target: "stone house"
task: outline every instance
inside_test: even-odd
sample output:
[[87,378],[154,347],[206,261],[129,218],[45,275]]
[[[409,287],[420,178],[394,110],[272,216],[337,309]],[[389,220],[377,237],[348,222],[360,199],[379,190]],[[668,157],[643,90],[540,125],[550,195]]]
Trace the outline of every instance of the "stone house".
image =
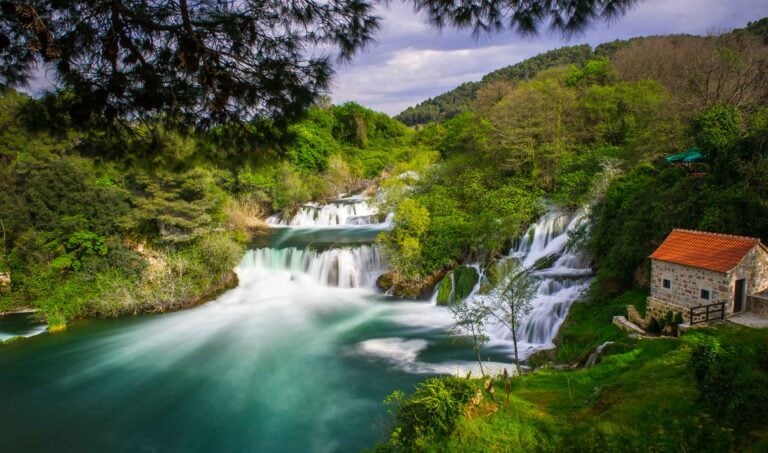
[[726,318],[743,311],[753,311],[768,316],[768,249],[759,239],[747,237],[679,229],[674,229],[650,257],[651,263],[650,295],[648,299],[647,315],[658,320],[665,318],[668,311],[682,314],[685,323],[696,323]]

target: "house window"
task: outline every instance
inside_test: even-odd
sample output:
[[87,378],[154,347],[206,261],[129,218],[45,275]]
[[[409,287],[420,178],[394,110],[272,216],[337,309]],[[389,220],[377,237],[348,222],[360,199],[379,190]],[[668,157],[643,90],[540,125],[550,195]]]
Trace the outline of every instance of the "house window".
[[700,298],[706,300],[710,300],[710,291],[706,289],[701,289],[700,292]]
[[668,289],[672,288],[671,287],[671,281],[668,279],[663,279],[662,284],[663,288]]

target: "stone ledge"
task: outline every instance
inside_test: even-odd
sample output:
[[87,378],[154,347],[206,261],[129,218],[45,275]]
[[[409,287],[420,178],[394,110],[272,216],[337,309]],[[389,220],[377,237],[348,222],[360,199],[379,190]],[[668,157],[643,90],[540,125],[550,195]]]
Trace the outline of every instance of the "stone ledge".
[[614,316],[612,322],[615,325],[622,330],[630,333],[645,334],[645,331],[636,325],[627,320],[624,316]]

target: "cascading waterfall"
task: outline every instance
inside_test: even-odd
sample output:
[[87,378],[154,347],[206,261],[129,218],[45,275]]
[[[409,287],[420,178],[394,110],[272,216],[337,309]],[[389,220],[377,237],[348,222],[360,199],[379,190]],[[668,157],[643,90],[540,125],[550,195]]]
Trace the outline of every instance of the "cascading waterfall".
[[[510,254],[510,258],[518,259],[539,281],[538,289],[529,314],[517,329],[518,347],[520,354],[524,358],[537,351],[554,347],[553,340],[571,305],[590,284],[591,271],[588,258],[582,254],[568,248],[569,233],[581,227],[586,220],[584,211],[578,211],[572,215],[556,210],[550,210],[524,234]],[[498,323],[494,323],[489,326],[490,345],[511,349],[512,334],[507,327]]]
[[378,274],[384,271],[385,266],[378,248],[374,245],[362,245],[357,247],[345,248],[337,248],[319,251],[308,248],[301,249],[293,247],[285,248],[260,248],[248,251],[239,266],[240,270],[257,269],[276,271],[288,271],[294,273],[302,273],[307,275],[316,282],[324,285],[342,288],[356,288],[372,284]]
[[[287,219],[281,214],[274,215],[266,219],[268,224],[274,226],[309,227],[322,227],[378,224],[378,210],[369,204],[366,198],[354,196],[353,197],[341,198],[329,204],[308,203],[302,206],[292,218]],[[383,223],[387,223],[388,219]]]

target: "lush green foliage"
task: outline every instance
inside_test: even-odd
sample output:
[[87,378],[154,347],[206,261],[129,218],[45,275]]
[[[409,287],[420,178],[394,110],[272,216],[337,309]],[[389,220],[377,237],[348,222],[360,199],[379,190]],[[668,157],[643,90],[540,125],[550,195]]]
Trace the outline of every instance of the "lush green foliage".
[[691,338],[692,352],[689,364],[694,373],[702,402],[713,415],[724,424],[737,431],[744,433],[764,425],[765,418],[768,413],[768,407],[765,403],[768,396],[768,333],[764,330],[728,336],[721,339],[711,331]]
[[[528,212],[520,205],[513,212],[533,216],[542,197],[557,204],[575,206],[592,203],[590,229],[572,237],[573,246],[584,247],[597,264],[597,282],[583,300],[574,304],[555,341],[558,350],[535,355],[528,363],[584,363],[597,346],[611,340],[596,366],[580,371],[543,369],[514,380],[512,396],[502,401],[503,383],[495,382],[495,393],[468,405],[452,432],[435,439],[431,451],[628,451],[733,450],[765,448],[766,331],[724,326],[709,332],[692,334],[682,339],[633,339],[611,324],[612,316],[625,314],[628,304],[644,311],[649,268],[646,258],[673,228],[689,228],[758,237],[768,241],[768,180],[765,78],[754,76],[768,68],[767,47],[753,38],[764,30],[765,21],[717,38],[677,37],[641,38],[602,46],[603,53],[573,66],[540,71],[512,84],[501,79],[483,86],[465,85],[461,91],[407,112],[417,122],[461,105],[448,121],[427,125],[418,132],[422,141],[438,148],[445,159],[440,166],[424,176],[406,196],[422,201],[438,230],[431,232],[423,250],[424,263],[432,269],[457,261],[482,260],[498,251],[496,238],[466,233],[473,227],[452,222],[471,212],[481,223],[486,212],[471,203],[508,182],[528,195]],[[671,166],[661,157],[697,146],[707,155],[703,163]],[[430,243],[442,235],[452,238],[440,244],[438,259],[432,259]],[[443,280],[437,297],[446,298],[450,288]],[[464,199],[470,188],[481,189]],[[705,75],[717,73],[717,83]],[[660,322],[675,322],[671,314]],[[450,213],[448,220],[438,217],[443,212]]]
[[398,390],[387,398],[387,402],[392,406],[391,411],[395,417],[396,421],[388,442],[378,448],[382,451],[420,451],[431,450],[436,441],[450,433],[463,413],[465,407],[475,395],[477,388],[470,380],[452,377],[439,379],[432,378],[418,384],[413,394],[407,396]]
[[571,306],[567,318],[559,330],[554,340],[556,347],[553,357],[548,357],[559,363],[571,364],[584,363],[590,355],[600,345],[608,341],[614,342],[614,348],[620,345],[626,345],[628,341],[626,334],[612,324],[612,317],[618,315],[626,316],[628,305],[633,305],[639,309],[644,307],[647,294],[641,291],[635,290],[623,293],[615,297],[608,297],[600,295],[598,291],[592,291]]
[[396,226],[393,230],[382,233],[377,239],[393,268],[405,278],[415,278],[419,276],[422,257],[422,242],[428,230],[430,222],[429,211],[418,203],[418,201],[410,199],[404,199],[398,204],[393,220]]
[[746,125],[739,119],[739,113],[730,107],[715,106],[698,116],[696,122],[696,143],[708,154],[708,164],[700,167],[700,172],[694,173],[685,168],[673,167],[664,163],[640,166],[614,182],[593,210],[593,225],[588,245],[599,265],[598,274],[606,283],[613,282],[623,286],[632,285],[637,272],[642,275],[647,264],[645,259],[673,228],[687,228],[768,238],[768,201],[764,178],[767,165],[763,138],[766,134],[763,111],[755,112]]
[[277,209],[291,209],[309,200],[326,198],[367,186],[366,179],[400,163],[434,161],[425,145],[412,143],[413,134],[398,122],[355,104],[312,108],[304,119],[291,125],[272,149],[240,150],[238,159],[231,156],[233,145],[223,128],[199,135],[184,134],[151,124],[137,125],[129,136],[111,137],[96,129],[85,134],[63,126],[55,133],[30,124],[27,114],[40,104],[10,90],[0,97],[0,119],[3,144],[0,148],[0,216],[3,227],[3,250],[0,271],[11,271],[11,291],[0,295],[0,311],[23,307],[40,309],[40,316],[57,326],[78,317],[170,310],[196,303],[233,282],[231,270],[240,258],[250,229],[258,225],[258,218]]
[[[441,432],[430,439],[429,451],[492,451],[500,449],[514,451],[664,451],[692,450],[722,451],[760,448],[766,444],[765,432],[754,428],[765,426],[765,349],[767,331],[737,327],[723,326],[717,329],[688,336],[682,339],[626,340],[624,347],[607,349],[601,362],[589,369],[563,370],[544,369],[512,379],[509,398],[505,394],[503,378],[493,379],[494,394],[477,389],[479,397],[465,405],[458,420],[447,433],[440,427],[420,427],[423,432]],[[484,386],[481,380],[470,380],[470,385]],[[395,427],[403,426],[407,420],[398,418]]]

